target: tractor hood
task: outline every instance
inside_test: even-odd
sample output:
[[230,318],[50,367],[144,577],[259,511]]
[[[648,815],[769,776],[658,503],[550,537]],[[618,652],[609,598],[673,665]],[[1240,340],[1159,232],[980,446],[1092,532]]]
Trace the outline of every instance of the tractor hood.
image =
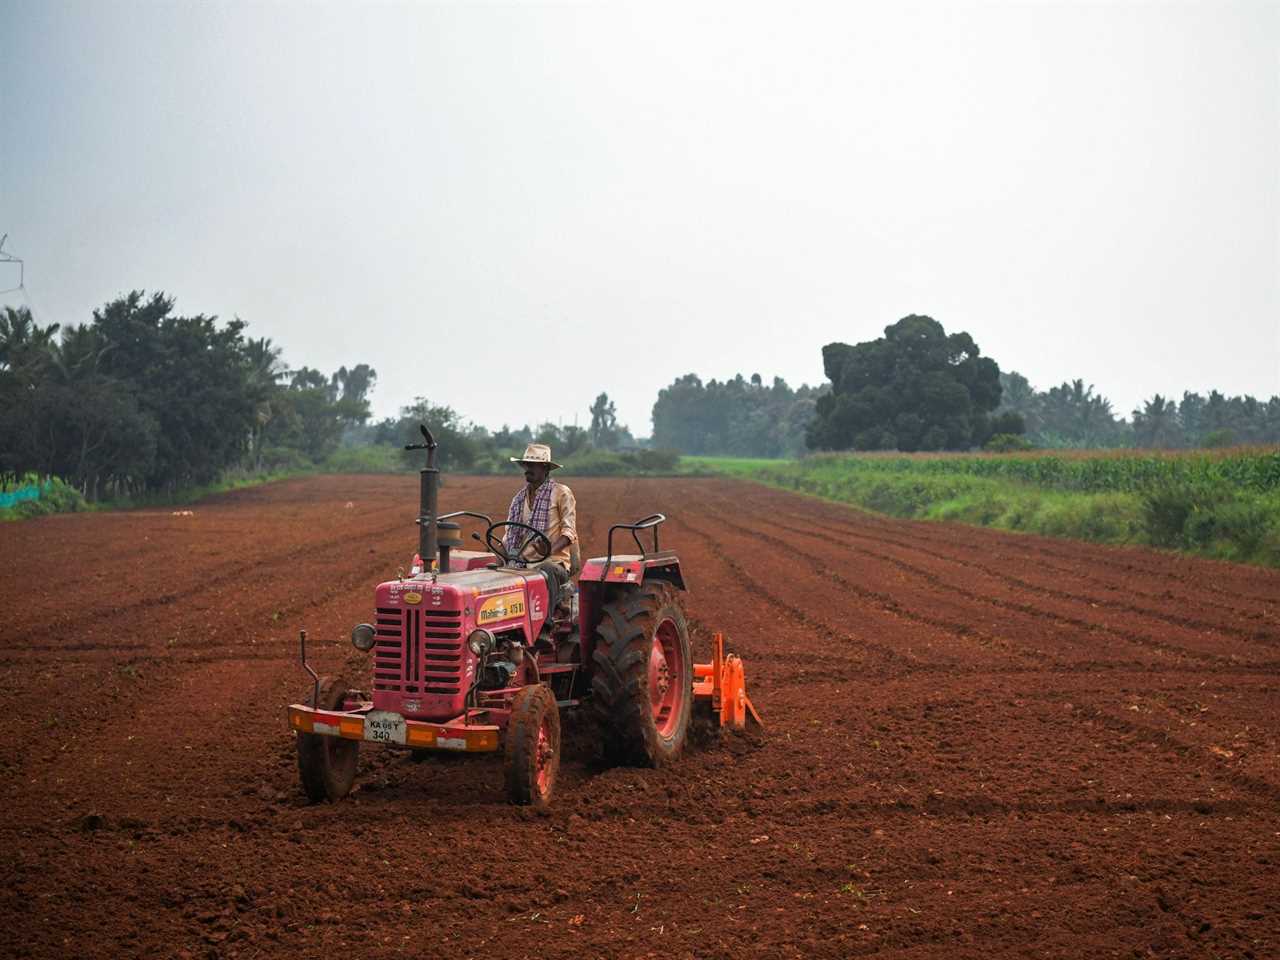
[[375,709],[392,711],[414,719],[445,721],[462,715],[481,665],[466,643],[471,632],[480,626],[495,633],[520,630],[527,644],[533,641],[549,613],[549,590],[541,572],[515,569],[477,570],[440,575],[434,582],[429,575],[381,583],[376,589],[375,644],[373,650],[372,697]]

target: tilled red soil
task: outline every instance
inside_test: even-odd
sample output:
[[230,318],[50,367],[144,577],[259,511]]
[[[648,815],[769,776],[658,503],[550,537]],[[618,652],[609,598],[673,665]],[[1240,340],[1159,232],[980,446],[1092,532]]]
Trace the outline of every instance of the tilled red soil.
[[[296,659],[296,629],[307,626],[324,669],[361,680],[368,666],[346,640],[351,624],[369,618],[373,587],[413,553],[416,478],[327,477],[266,487],[200,503],[187,518],[160,511],[58,517],[0,526],[0,668],[8,695],[0,726],[6,794],[0,956],[45,957],[850,957],[1280,957],[1280,574],[1260,569],[949,526],[903,523],[751,485],[711,480],[575,480],[587,553],[601,552],[608,523],[660,510],[672,517],[663,540],[682,554],[702,659],[709,629],[722,629],[747,662],[749,687],[768,730],[698,746],[673,770],[601,769],[593,760],[590,725],[571,720],[558,800],[547,815],[504,802],[499,759],[442,757],[415,764],[407,755],[364,748],[358,793],[338,805],[304,805],[284,708],[307,688]],[[450,478],[441,506],[501,512],[519,480]]]

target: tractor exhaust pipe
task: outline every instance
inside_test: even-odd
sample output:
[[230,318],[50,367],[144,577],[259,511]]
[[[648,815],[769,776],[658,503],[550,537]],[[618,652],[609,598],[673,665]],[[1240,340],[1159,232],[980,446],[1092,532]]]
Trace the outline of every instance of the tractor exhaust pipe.
[[[425,442],[421,444],[410,444],[405,446],[406,450],[426,449],[427,453],[427,464],[420,472],[420,509],[417,521],[419,528],[418,554],[427,568],[439,553],[438,542],[438,496],[440,471],[436,467],[437,442],[424,423],[419,428]],[[444,564],[445,558],[441,558],[441,570],[447,569]]]

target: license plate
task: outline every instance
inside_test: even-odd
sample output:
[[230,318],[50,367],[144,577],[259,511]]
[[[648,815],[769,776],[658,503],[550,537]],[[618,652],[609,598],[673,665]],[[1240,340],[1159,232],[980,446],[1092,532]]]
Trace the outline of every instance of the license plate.
[[388,711],[372,711],[364,717],[364,737],[367,741],[387,743],[406,744],[406,722],[404,716]]

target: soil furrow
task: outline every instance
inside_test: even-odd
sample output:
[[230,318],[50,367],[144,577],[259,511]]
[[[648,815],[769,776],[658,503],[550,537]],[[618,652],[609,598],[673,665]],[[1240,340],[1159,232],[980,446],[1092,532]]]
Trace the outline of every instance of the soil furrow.
[[[25,563],[0,575],[0,680],[23,699],[0,720],[6,810],[0,841],[11,854],[0,902],[0,955],[35,958],[201,957],[221,958],[362,956],[773,957],[1271,956],[1280,946],[1273,887],[1280,842],[1280,665],[1255,655],[1275,647],[1275,574],[1140,550],[1121,551],[878,517],[763,487],[713,479],[575,479],[584,556],[603,555],[608,524],[664,511],[661,545],[678,551],[687,576],[697,660],[717,630],[745,657],[749,690],[767,725],[763,731],[705,736],[676,764],[660,770],[603,767],[593,725],[567,714],[560,794],[545,814],[507,805],[502,795],[502,757],[412,760],[402,753],[362,747],[358,791],[339,805],[305,805],[284,709],[308,685],[293,648],[300,625],[312,632],[317,669],[365,680],[369,661],[345,640],[351,623],[368,617],[372,585],[413,554],[417,479],[401,477],[318,477],[225,495],[195,506],[195,517],[82,515],[0,526],[0,551]],[[448,478],[441,507],[503,514],[519,478]]]
[[[1080,618],[1041,609],[1015,601],[977,593],[947,582],[936,574],[890,556],[869,551],[857,551],[909,573],[936,588],[955,594],[976,605],[986,604],[1093,633],[1109,634],[1169,656],[1221,663],[1237,663],[1237,658],[1187,649],[1132,632],[1094,623]],[[828,571],[826,575],[846,590],[870,597],[883,598],[884,603],[907,618],[936,625],[955,633],[977,632],[955,621],[946,621],[907,612],[892,599],[852,584],[836,573]],[[791,542],[722,521],[724,525],[774,548],[803,558],[820,572],[825,569],[822,561],[800,550]],[[1052,663],[1052,655],[992,637],[988,633],[987,640],[1004,648],[1012,654]],[[833,543],[839,543],[819,532],[792,530],[798,534]],[[1066,639],[1079,643],[1073,636],[1067,634]]]
[[[1260,613],[1246,614],[1234,609],[1217,607],[1235,618],[1255,621],[1247,626],[1239,626],[1218,620],[1206,620],[1186,615],[1180,615],[1091,594],[1082,595],[1025,579],[974,559],[971,549],[961,556],[928,549],[915,542],[881,536],[872,536],[865,531],[844,527],[841,531],[856,538],[899,548],[945,562],[978,570],[1028,592],[1084,604],[1109,608],[1182,627],[1215,631],[1274,646],[1280,646],[1280,635],[1275,628],[1257,622],[1265,616]],[[817,537],[821,536],[814,531],[773,523],[776,528]],[[1157,597],[1145,594],[1140,595],[1166,604],[1175,598],[1171,596]],[[837,544],[844,543],[836,537],[822,534],[821,538]],[[1064,570],[1055,570],[1058,574],[1071,573]],[[1073,579],[1087,579],[1073,575]]]
[[[1277,575],[1273,571],[1185,557],[1171,551],[1144,550],[1136,547],[1117,547],[993,530],[974,526],[923,521],[904,521],[809,496],[796,496],[794,503],[809,509],[801,516],[810,521],[821,518],[825,522],[850,523],[855,516],[860,530],[877,529],[897,536],[909,531],[911,540],[976,553],[992,547],[1012,557],[1046,558],[1063,564],[1058,569],[1079,574],[1082,569],[1107,570],[1122,582],[1136,577],[1153,581],[1178,583],[1181,595],[1199,596],[1207,592],[1235,604],[1247,602],[1275,612],[1277,605]],[[1226,589],[1204,573],[1216,569],[1232,582]],[[1196,573],[1183,572],[1186,567],[1200,568]],[[1255,593],[1243,584],[1249,583],[1260,591]],[[1137,556],[1149,561],[1146,565],[1136,561]]]

